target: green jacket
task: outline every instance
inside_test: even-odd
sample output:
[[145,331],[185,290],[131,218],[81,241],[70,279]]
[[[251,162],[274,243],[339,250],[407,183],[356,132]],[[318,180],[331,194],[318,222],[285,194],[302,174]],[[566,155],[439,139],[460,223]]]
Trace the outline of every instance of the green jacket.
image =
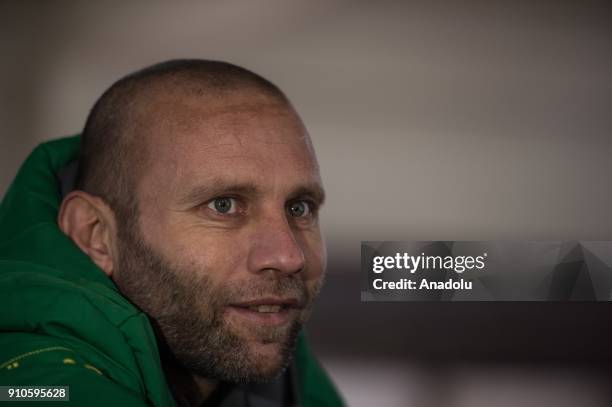
[[[78,156],[79,136],[55,140],[39,145],[28,157],[7,192],[0,206],[0,385],[30,386],[35,385],[70,385],[70,404],[87,406],[176,406],[161,368],[157,344],[147,317],[128,302],[119,292],[111,280],[58,229],[56,219],[61,197],[57,173]],[[301,336],[294,358],[297,372],[298,399],[301,406],[338,406],[343,404],[333,386],[307,348]],[[45,406],[57,404],[45,401]],[[28,403],[20,402],[16,406],[23,406]],[[66,402],[56,403],[65,406]]]

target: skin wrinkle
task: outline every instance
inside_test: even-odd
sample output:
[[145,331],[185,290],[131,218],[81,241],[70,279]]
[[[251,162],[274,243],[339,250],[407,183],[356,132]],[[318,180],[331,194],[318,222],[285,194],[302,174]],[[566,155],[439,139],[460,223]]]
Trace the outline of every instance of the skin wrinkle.
[[[225,143],[224,142],[214,145],[205,145],[204,150],[213,150],[216,152],[218,151],[222,154],[217,154],[216,156],[219,160],[224,159],[230,161],[227,165],[235,165],[234,162],[241,162],[248,156],[243,153],[239,154],[223,154],[222,151],[228,149],[226,148],[235,146],[235,143]],[[271,145],[274,146],[291,145],[287,141],[275,142],[265,142],[255,138],[253,138],[254,144],[258,144],[261,143],[267,146]],[[308,162],[301,164],[297,167],[298,171],[308,170],[313,166],[312,159]],[[192,173],[188,174],[175,173],[174,177],[175,179],[186,178],[193,178],[196,174]],[[244,146],[239,136],[235,136],[235,140],[241,141],[236,147],[239,149]],[[269,158],[263,156],[257,159],[263,163],[269,161]],[[215,133],[219,127],[214,127],[212,131],[208,129],[204,129],[205,132]],[[175,164],[173,162],[171,168],[174,168]],[[200,150],[199,145],[196,149]],[[177,190],[176,194],[180,194]],[[182,156],[181,160],[185,158]]]
[[[81,145],[82,170],[78,185],[82,191],[106,200],[110,208],[108,253],[98,264],[113,279],[122,293],[148,315],[155,329],[167,379],[176,392],[191,405],[200,405],[219,380],[234,382],[269,379],[280,373],[289,359],[297,331],[305,321],[325,274],[326,253],[317,219],[317,201],[323,201],[319,168],[305,126],[283,93],[268,81],[243,69],[216,61],[182,60],[158,64],[122,78],[102,95],[88,117]],[[245,313],[232,306],[232,301],[271,296],[295,296],[306,305],[303,309],[289,309],[279,324],[265,324],[262,315]],[[226,216],[216,210],[219,198],[238,206]],[[294,205],[303,205],[303,216]]]
[[[206,98],[160,94],[150,104],[139,120],[150,123],[139,127],[140,143],[146,142],[147,157],[142,174],[135,185],[136,203],[135,224],[120,233],[120,262],[115,279],[121,291],[149,315],[181,367],[194,375],[195,382],[214,386],[217,379],[237,382],[267,380],[279,374],[287,364],[297,333],[310,314],[313,301],[323,281],[326,256],[318,222],[304,223],[288,218],[286,204],[310,190],[315,200],[323,198],[318,166],[306,129],[291,106],[277,102],[259,105],[252,100],[252,91],[235,93],[225,99],[216,100],[213,107]],[[229,302],[272,295],[297,295],[306,307],[294,312],[290,323],[279,327],[258,326],[223,311]],[[252,186],[251,190],[244,189],[240,192],[248,201],[250,211],[237,221],[212,218],[202,200],[214,198],[215,190],[222,194],[237,185]],[[268,95],[255,101],[270,101]]]

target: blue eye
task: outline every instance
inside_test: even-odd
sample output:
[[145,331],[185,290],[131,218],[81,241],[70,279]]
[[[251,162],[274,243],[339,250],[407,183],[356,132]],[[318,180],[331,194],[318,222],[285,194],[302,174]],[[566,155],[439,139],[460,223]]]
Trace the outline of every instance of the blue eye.
[[221,214],[232,214],[237,212],[236,199],[228,197],[219,197],[221,198],[216,198],[209,202],[207,206],[211,209]]
[[289,215],[296,218],[305,217],[311,214],[311,208],[308,202],[304,201],[297,201],[290,204],[287,208]]

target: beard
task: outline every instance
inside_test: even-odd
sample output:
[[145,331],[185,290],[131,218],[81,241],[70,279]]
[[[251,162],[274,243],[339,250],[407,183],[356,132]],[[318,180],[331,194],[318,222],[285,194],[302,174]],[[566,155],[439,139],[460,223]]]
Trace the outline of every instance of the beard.
[[[192,265],[179,266],[148,245],[135,224],[119,232],[119,259],[114,281],[124,296],[150,317],[162,346],[166,346],[176,361],[190,372],[204,377],[233,383],[262,382],[275,378],[288,366],[299,332],[310,314],[313,303],[321,284],[309,290],[299,276],[274,275],[260,276],[254,274],[248,281],[215,286],[207,272]],[[298,297],[301,307],[295,310],[295,317],[289,322],[280,326],[239,326],[223,317],[227,306],[245,299],[271,297]],[[259,352],[257,345],[271,346],[274,351],[272,355]]]

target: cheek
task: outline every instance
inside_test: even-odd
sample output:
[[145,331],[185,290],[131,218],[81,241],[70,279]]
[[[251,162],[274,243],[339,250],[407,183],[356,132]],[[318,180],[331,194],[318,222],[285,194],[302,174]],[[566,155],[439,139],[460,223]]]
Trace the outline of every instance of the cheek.
[[205,273],[212,279],[217,282],[221,282],[229,280],[240,268],[241,262],[241,257],[224,248],[212,245],[187,252],[186,257],[191,259],[197,265],[198,269]]
[[184,269],[190,270],[195,273],[204,273],[215,283],[221,282],[231,277],[241,266],[245,258],[243,251],[234,239],[229,239],[222,234],[206,231],[185,230],[175,233],[169,233],[162,243],[163,252],[177,264],[182,265]]
[[304,254],[306,258],[307,269],[304,278],[309,284],[316,285],[323,277],[325,271],[327,259],[326,247],[320,235],[305,239],[303,246]]

